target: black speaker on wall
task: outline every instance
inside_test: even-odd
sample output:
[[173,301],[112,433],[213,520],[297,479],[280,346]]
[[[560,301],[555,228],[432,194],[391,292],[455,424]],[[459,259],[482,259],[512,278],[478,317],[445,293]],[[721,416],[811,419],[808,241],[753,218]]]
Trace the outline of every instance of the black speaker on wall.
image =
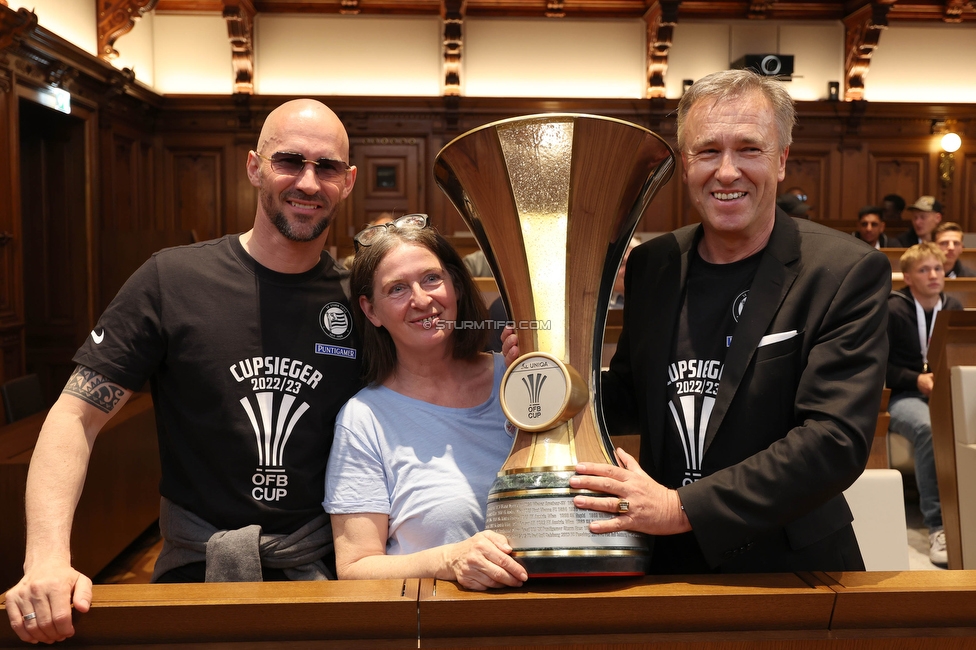
[[794,55],[768,54],[746,54],[731,63],[731,69],[751,69],[761,75],[766,76],[773,76],[790,78],[794,70]]

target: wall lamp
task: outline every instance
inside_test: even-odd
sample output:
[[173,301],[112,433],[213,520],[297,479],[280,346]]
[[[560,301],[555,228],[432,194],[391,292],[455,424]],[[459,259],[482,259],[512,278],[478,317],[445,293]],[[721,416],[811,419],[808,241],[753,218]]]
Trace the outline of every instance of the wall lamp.
[[942,150],[939,155],[938,172],[943,188],[947,188],[952,184],[955,170],[954,154],[961,146],[961,137],[955,132],[956,120],[946,120],[933,122],[933,133],[941,136],[940,146]]

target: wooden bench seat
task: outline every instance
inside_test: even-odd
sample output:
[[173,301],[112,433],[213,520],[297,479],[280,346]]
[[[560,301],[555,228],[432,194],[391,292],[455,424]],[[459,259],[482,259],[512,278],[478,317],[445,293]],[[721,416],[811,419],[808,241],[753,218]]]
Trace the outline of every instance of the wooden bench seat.
[[[158,518],[160,469],[153,405],[149,393],[138,393],[133,395],[121,410],[103,429],[96,440],[90,461],[85,487],[76,510],[71,543],[74,567],[91,578],[107,565]],[[0,428],[0,590],[6,590],[22,578],[25,549],[24,498],[30,458],[46,413],[41,413]]]

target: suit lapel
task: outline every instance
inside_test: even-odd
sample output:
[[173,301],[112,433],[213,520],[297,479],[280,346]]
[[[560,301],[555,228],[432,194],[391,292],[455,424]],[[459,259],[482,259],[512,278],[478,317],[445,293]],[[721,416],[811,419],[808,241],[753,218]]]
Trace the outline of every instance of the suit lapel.
[[742,317],[736,327],[732,342],[727,354],[718,393],[707,428],[704,449],[706,453],[720,426],[739,388],[743,377],[756,352],[760,340],[768,331],[769,326],[797,276],[797,272],[792,264],[799,256],[799,240],[797,226],[791,218],[777,210],[776,220],[769,242],[764,250],[756,275],[751,285]]

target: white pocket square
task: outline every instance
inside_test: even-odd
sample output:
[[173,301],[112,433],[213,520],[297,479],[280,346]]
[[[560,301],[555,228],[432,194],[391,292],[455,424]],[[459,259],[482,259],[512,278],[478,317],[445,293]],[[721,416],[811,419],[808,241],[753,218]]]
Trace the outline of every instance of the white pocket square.
[[762,347],[790,339],[798,335],[797,330],[791,330],[789,331],[766,335],[760,341],[757,347]]

